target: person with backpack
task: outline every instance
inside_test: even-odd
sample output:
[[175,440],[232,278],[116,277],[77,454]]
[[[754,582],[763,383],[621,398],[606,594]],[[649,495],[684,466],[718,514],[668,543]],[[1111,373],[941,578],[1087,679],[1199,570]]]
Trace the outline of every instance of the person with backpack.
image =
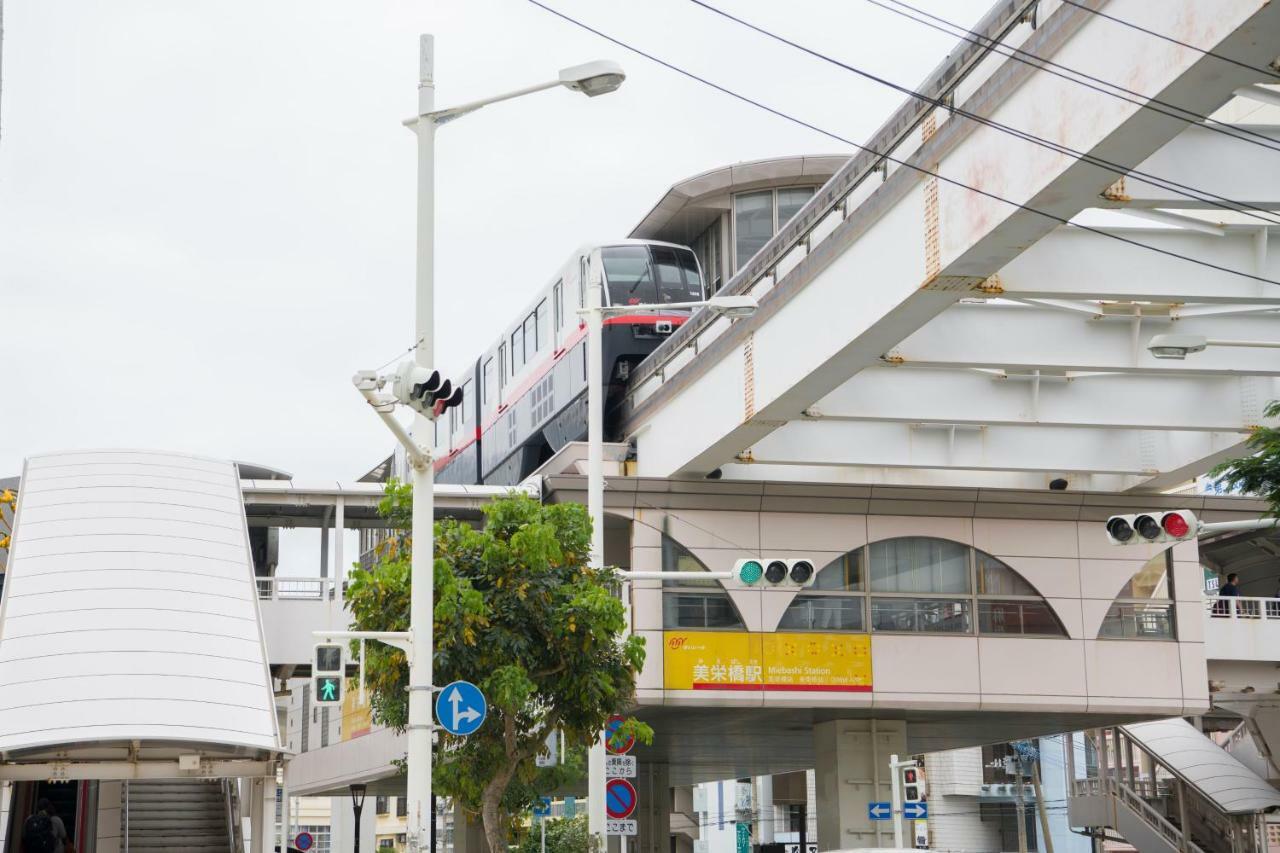
[[22,846],[24,853],[64,853],[68,836],[64,825],[48,798],[41,798],[37,804],[37,810],[24,822],[22,832]]

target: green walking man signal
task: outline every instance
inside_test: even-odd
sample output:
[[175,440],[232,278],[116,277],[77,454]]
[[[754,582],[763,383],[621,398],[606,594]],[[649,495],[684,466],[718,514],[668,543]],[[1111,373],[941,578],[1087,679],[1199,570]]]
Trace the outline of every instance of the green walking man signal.
[[313,695],[317,704],[326,705],[340,705],[342,701],[343,683],[344,677],[343,648],[341,644],[333,643],[316,644],[313,659]]

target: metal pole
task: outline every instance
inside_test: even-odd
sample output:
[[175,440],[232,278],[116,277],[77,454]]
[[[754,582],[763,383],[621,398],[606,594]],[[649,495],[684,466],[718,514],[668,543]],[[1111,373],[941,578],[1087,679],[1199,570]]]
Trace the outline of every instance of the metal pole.
[[807,827],[808,817],[807,802],[800,805],[800,821],[798,843],[798,853],[807,853]]
[[437,853],[437,829],[438,817],[437,796],[433,793],[431,797],[431,813],[430,836],[430,849],[431,853]]
[[[588,417],[588,512],[592,524],[591,567],[604,566],[603,453],[603,399],[602,352],[603,306],[602,281],[587,263],[582,271],[588,278],[586,284],[587,307]],[[601,853],[607,849],[605,797],[605,751],[602,733],[595,736],[588,754],[588,828]]]
[[353,853],[360,853],[361,835],[361,819],[363,807],[362,801],[358,804],[353,799],[354,829]]
[[546,853],[546,817],[542,816],[539,821],[541,829],[541,839],[540,841],[541,853]]
[[902,804],[899,785],[898,758],[897,754],[891,754],[890,759],[891,812],[894,834],[894,846],[900,850],[903,846],[903,827]]
[[1015,802],[1018,838],[1018,853],[1027,853],[1027,841],[1023,781],[1021,758],[1015,757],[1016,777],[1016,798]]
[[1039,761],[1032,763],[1031,774],[1037,809],[1039,815],[1043,842],[1045,853],[1054,853],[1053,841],[1051,836],[1047,811],[1047,806],[1045,802],[1041,786],[1041,780],[1039,766]]
[[[411,461],[413,484],[410,629],[412,648],[410,657],[407,746],[408,849],[415,853],[428,846],[428,815],[432,794],[432,729],[431,706],[433,671],[433,526],[434,472],[429,452]],[[419,366],[430,367],[433,360],[434,166],[435,121],[422,117],[434,111],[434,44],[432,35],[420,36],[419,120],[417,124],[418,160],[417,257],[415,329],[418,343],[415,357]],[[433,443],[432,424],[426,417],[415,417],[415,444],[428,450]]]

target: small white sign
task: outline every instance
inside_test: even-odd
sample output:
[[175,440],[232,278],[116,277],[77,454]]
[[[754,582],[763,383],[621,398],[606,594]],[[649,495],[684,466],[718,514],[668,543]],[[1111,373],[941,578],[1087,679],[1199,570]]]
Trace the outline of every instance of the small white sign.
[[635,756],[625,755],[606,755],[606,761],[605,774],[607,778],[637,778],[637,760]]
[[632,819],[625,820],[606,820],[606,834],[611,835],[636,836],[638,834],[637,821]]

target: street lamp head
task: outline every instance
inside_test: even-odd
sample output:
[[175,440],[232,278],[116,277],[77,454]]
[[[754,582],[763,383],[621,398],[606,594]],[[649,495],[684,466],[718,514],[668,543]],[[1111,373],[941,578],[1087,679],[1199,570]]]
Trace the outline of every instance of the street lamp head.
[[582,92],[590,98],[615,91],[621,86],[625,78],[624,70],[616,63],[605,59],[563,69],[559,74],[560,84],[571,90]]
[[758,309],[758,303],[754,297],[747,295],[725,295],[711,297],[706,304],[709,309],[716,313],[732,319],[750,316]]
[[1208,342],[1204,336],[1184,334],[1160,334],[1152,337],[1147,347],[1153,357],[1164,359],[1184,359],[1187,354],[1200,352],[1206,349]]
[[367,785],[363,784],[351,784],[349,787],[350,794],[354,807],[359,808],[363,806],[365,800],[367,789]]

